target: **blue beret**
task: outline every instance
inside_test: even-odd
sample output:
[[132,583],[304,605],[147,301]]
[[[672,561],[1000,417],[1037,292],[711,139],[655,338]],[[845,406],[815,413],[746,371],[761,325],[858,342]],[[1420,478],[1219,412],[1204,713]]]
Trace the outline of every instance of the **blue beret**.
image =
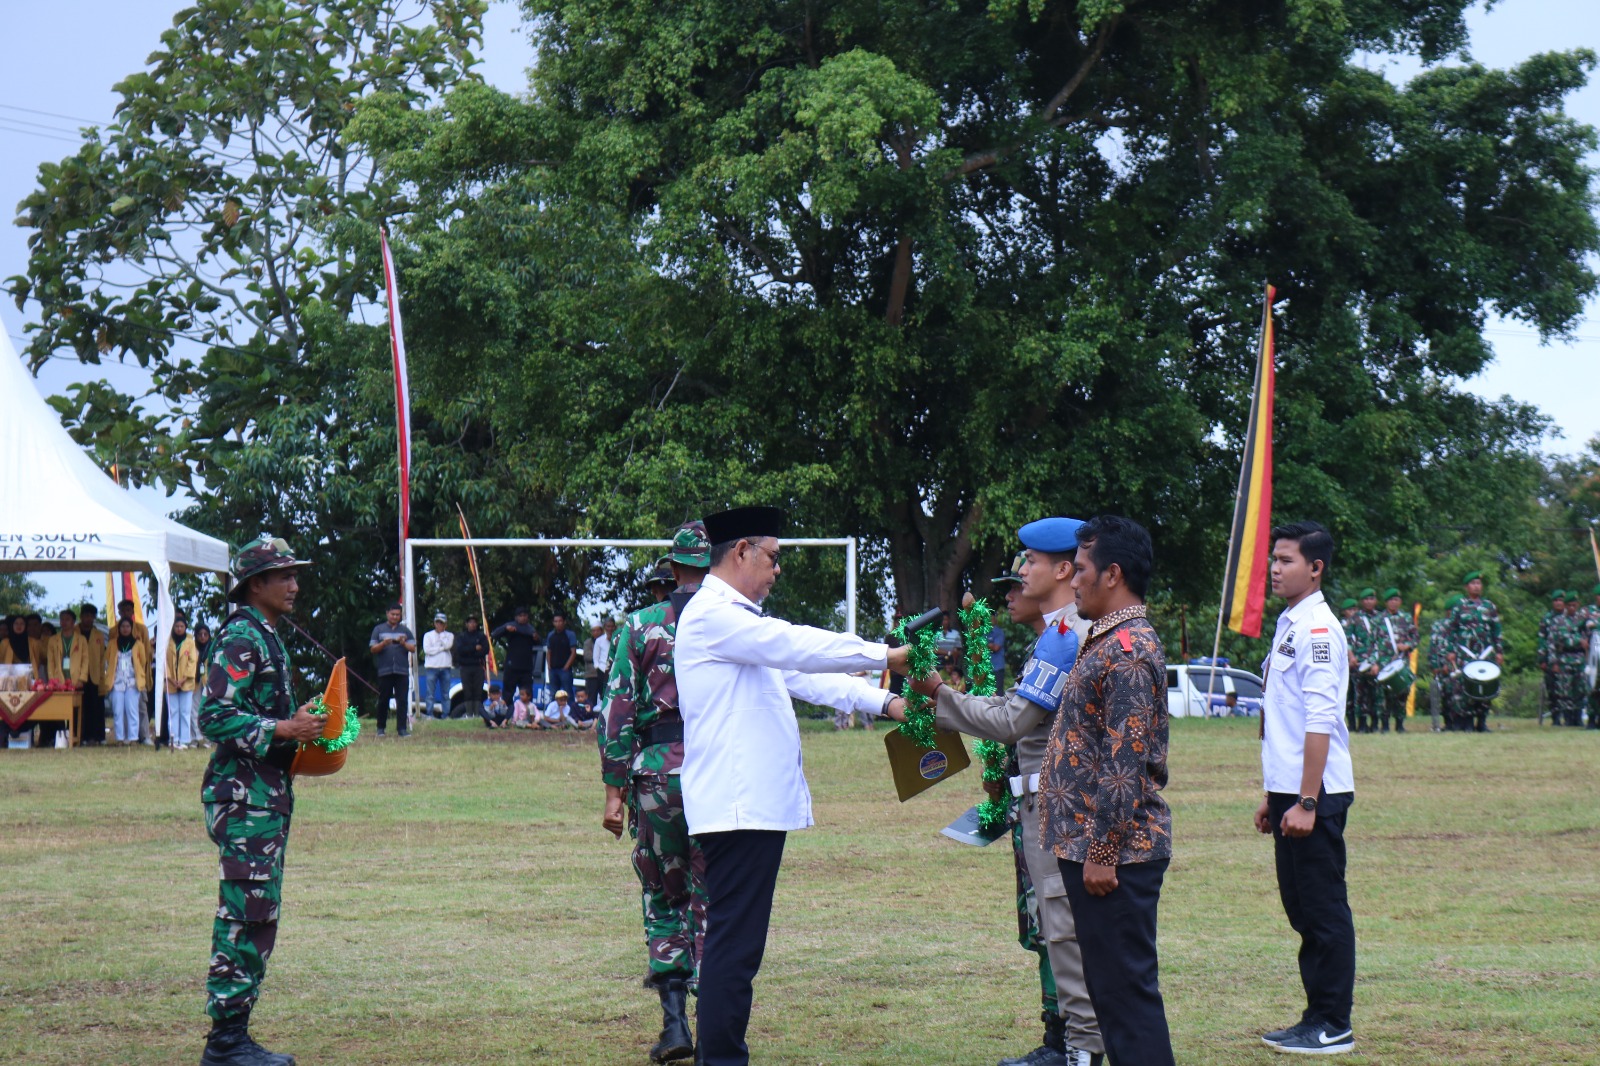
[[1057,554],[1075,551],[1078,545],[1077,536],[1078,530],[1085,522],[1067,517],[1050,517],[1031,522],[1020,528],[1018,532],[1019,539],[1025,548]]

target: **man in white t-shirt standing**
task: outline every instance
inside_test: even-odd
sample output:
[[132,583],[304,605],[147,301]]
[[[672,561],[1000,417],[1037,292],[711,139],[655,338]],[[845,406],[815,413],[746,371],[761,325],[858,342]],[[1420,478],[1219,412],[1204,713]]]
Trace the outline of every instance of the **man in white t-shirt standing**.
[[424,634],[422,644],[424,660],[420,678],[422,713],[438,718],[448,717],[450,706],[449,692],[453,662],[454,634],[447,629],[447,617],[443,612],[435,614],[433,628]]
[[1345,823],[1355,792],[1344,708],[1350,679],[1347,644],[1342,626],[1321,592],[1333,558],[1333,540],[1324,526],[1307,520],[1271,530],[1271,584],[1273,593],[1286,599],[1263,671],[1266,677],[1262,730],[1262,754],[1265,795],[1254,817],[1257,831],[1273,836],[1279,893],[1290,924],[1301,937],[1299,964],[1307,1005],[1298,1024],[1262,1035],[1263,1041],[1282,1053],[1337,1054],[1354,1050],[1351,1016],[1355,975],[1355,936],[1346,887]]

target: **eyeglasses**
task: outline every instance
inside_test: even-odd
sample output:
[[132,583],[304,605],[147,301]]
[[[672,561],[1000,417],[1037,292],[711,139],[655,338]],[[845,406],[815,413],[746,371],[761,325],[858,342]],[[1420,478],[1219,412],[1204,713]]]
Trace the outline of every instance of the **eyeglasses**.
[[780,551],[769,549],[761,545],[750,543],[749,546],[754,549],[762,552],[768,556],[770,560],[772,570],[777,571],[779,567],[779,561]]

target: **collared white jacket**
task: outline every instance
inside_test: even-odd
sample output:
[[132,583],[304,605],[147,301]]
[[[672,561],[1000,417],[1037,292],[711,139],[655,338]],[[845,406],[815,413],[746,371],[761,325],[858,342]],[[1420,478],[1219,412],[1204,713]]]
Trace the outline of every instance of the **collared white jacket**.
[[1354,792],[1348,730],[1344,717],[1349,678],[1348,644],[1341,623],[1318,590],[1279,616],[1271,650],[1262,666],[1266,677],[1264,700],[1263,776],[1266,791],[1299,795],[1303,768],[1306,733],[1323,733],[1329,736],[1329,751],[1322,782],[1327,793]]
[[792,698],[838,709],[880,713],[892,694],[847,672],[883,668],[887,661],[887,645],[762,616],[758,606],[715,575],[708,576],[677,622],[673,660],[685,733],[681,785],[689,832],[698,834],[738,830],[795,830],[813,825],[811,799],[803,772],[799,731]]

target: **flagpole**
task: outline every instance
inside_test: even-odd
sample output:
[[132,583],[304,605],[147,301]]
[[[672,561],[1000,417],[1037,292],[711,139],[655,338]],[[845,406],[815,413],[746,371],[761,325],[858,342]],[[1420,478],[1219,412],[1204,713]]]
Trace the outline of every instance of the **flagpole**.
[[[1218,669],[1216,662],[1220,654],[1220,640],[1224,622],[1224,614],[1228,601],[1228,579],[1233,576],[1238,546],[1234,528],[1246,481],[1246,472],[1250,466],[1250,456],[1247,452],[1242,458],[1239,478],[1236,485],[1235,506],[1229,529],[1229,550],[1225,567],[1224,582],[1219,599],[1219,608],[1214,638],[1213,653],[1204,712],[1209,717]],[[1245,438],[1248,444],[1258,415],[1261,379],[1264,361],[1259,342],[1252,388],[1252,399]],[[1264,328],[1266,315],[1270,314],[1270,296],[1264,314]]]
[[[469,543],[466,547],[469,569],[480,605],[480,629],[487,634],[488,628],[488,618],[482,590],[481,581],[475,558],[475,548]],[[497,672],[497,663],[495,659],[492,641],[489,641],[486,659],[487,680],[493,680]],[[458,501],[458,514],[463,537],[470,542],[472,538],[461,505]]]
[[[386,296],[395,379],[397,411],[398,483],[398,541],[401,566],[399,581],[403,601],[407,576],[404,565],[405,543],[409,536],[409,517],[410,431],[408,374],[398,291],[397,274],[388,241],[386,227],[380,226],[380,244],[383,262]],[[415,619],[408,616],[405,622],[415,630]]]

